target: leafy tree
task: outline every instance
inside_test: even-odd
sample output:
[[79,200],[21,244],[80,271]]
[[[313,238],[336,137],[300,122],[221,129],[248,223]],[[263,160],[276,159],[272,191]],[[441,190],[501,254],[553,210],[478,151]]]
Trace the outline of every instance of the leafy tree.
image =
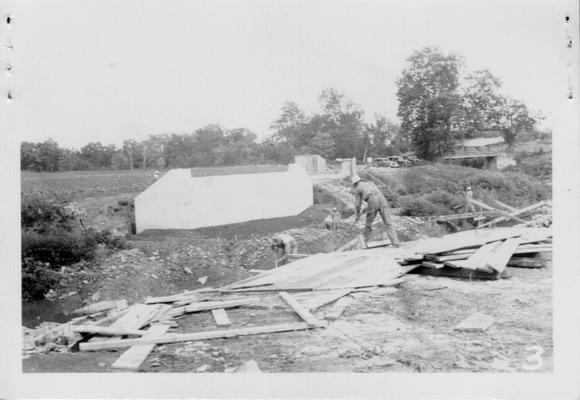
[[433,160],[451,151],[459,133],[461,96],[458,91],[461,62],[460,58],[453,54],[446,55],[435,48],[424,48],[414,53],[407,59],[408,65],[397,82],[397,95],[399,100],[398,115],[401,120],[401,130],[409,135],[413,147],[419,157],[429,160]]
[[529,131],[533,129],[541,115],[530,112],[525,104],[520,101],[505,97],[499,93],[501,86],[501,80],[486,70],[474,72],[466,77],[466,84],[462,93],[463,104],[461,125],[467,137],[472,137],[485,130],[501,130],[507,145],[512,146],[518,134],[522,131]]
[[84,146],[80,149],[80,156],[89,164],[92,169],[110,168],[111,164],[111,159],[116,150],[114,145],[103,146],[100,142],[94,142],[88,144]]
[[129,161],[127,157],[123,152],[119,151],[115,153],[114,153],[112,157],[111,158],[111,167],[118,170],[129,169]]
[[274,140],[288,142],[293,148],[298,146],[307,121],[304,111],[294,102],[288,101],[282,107],[282,113],[279,119],[278,119],[271,124],[271,128],[275,130],[273,137]]
[[513,146],[517,135],[522,131],[529,131],[533,129],[537,122],[544,117],[539,113],[531,113],[525,104],[518,100],[507,98],[503,104],[500,114],[498,127],[503,132],[504,139],[509,147]]
[[400,131],[399,125],[389,120],[384,116],[377,114],[375,116],[375,122],[366,127],[366,131],[372,139],[369,155],[373,157],[383,157],[388,155],[390,145],[394,142]]
[[346,97],[344,93],[340,92],[333,88],[322,90],[319,100],[321,104],[323,123],[323,130],[329,133],[333,138],[335,145],[334,157],[346,158],[358,155],[362,156],[365,147],[362,140],[363,122],[363,112],[361,108],[351,100]]

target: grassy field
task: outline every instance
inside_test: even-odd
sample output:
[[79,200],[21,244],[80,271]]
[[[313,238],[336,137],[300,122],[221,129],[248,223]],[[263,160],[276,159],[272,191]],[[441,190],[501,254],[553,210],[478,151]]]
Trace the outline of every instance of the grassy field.
[[[65,201],[71,201],[89,197],[106,197],[129,193],[138,193],[144,190],[154,182],[154,170],[112,171],[104,170],[102,171],[81,171],[46,173],[22,171],[21,176],[21,191],[22,197],[37,196],[52,198]],[[191,169],[193,176],[208,176],[238,174],[276,172],[286,170],[287,166],[271,165],[250,165],[246,166],[195,168]]]

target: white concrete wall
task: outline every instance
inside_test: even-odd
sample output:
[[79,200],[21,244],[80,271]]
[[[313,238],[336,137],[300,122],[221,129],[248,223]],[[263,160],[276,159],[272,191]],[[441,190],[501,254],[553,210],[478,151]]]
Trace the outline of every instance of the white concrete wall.
[[288,172],[280,172],[202,177],[191,177],[190,169],[173,169],[135,198],[135,213],[137,233],[150,229],[194,229],[202,227],[223,225],[253,220],[297,215],[313,204],[313,190],[311,180],[302,168],[294,164],[290,166]]

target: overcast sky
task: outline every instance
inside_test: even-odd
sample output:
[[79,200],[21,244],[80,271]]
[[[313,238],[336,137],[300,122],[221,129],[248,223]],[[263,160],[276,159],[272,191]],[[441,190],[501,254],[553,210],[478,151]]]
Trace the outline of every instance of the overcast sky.
[[279,116],[281,107],[286,100],[295,101],[308,112],[317,112],[317,98],[323,88],[336,87],[362,107],[369,121],[378,112],[396,121],[397,102],[395,82],[405,65],[405,59],[415,50],[425,46],[436,46],[446,52],[456,52],[464,57],[467,70],[488,69],[504,81],[503,92],[523,101],[546,116],[544,126],[551,127],[554,106],[567,92],[566,65],[560,56],[565,37],[564,16],[566,2],[527,0],[467,1],[429,0],[373,1],[257,0],[253,1],[69,0],[19,1],[14,3],[13,45],[12,108],[20,120],[21,140],[40,141],[50,136],[66,147],[79,147],[91,141],[120,144],[126,138],[143,138],[150,134],[191,132],[209,123],[218,123],[226,128],[247,127],[262,137],[272,133],[268,126]]

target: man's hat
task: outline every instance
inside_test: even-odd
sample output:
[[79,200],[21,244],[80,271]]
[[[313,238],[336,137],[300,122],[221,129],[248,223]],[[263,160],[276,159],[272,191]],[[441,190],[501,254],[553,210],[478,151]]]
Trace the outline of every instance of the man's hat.
[[361,179],[360,176],[356,175],[354,175],[351,177],[351,181],[352,185],[356,184],[357,183],[362,180]]

